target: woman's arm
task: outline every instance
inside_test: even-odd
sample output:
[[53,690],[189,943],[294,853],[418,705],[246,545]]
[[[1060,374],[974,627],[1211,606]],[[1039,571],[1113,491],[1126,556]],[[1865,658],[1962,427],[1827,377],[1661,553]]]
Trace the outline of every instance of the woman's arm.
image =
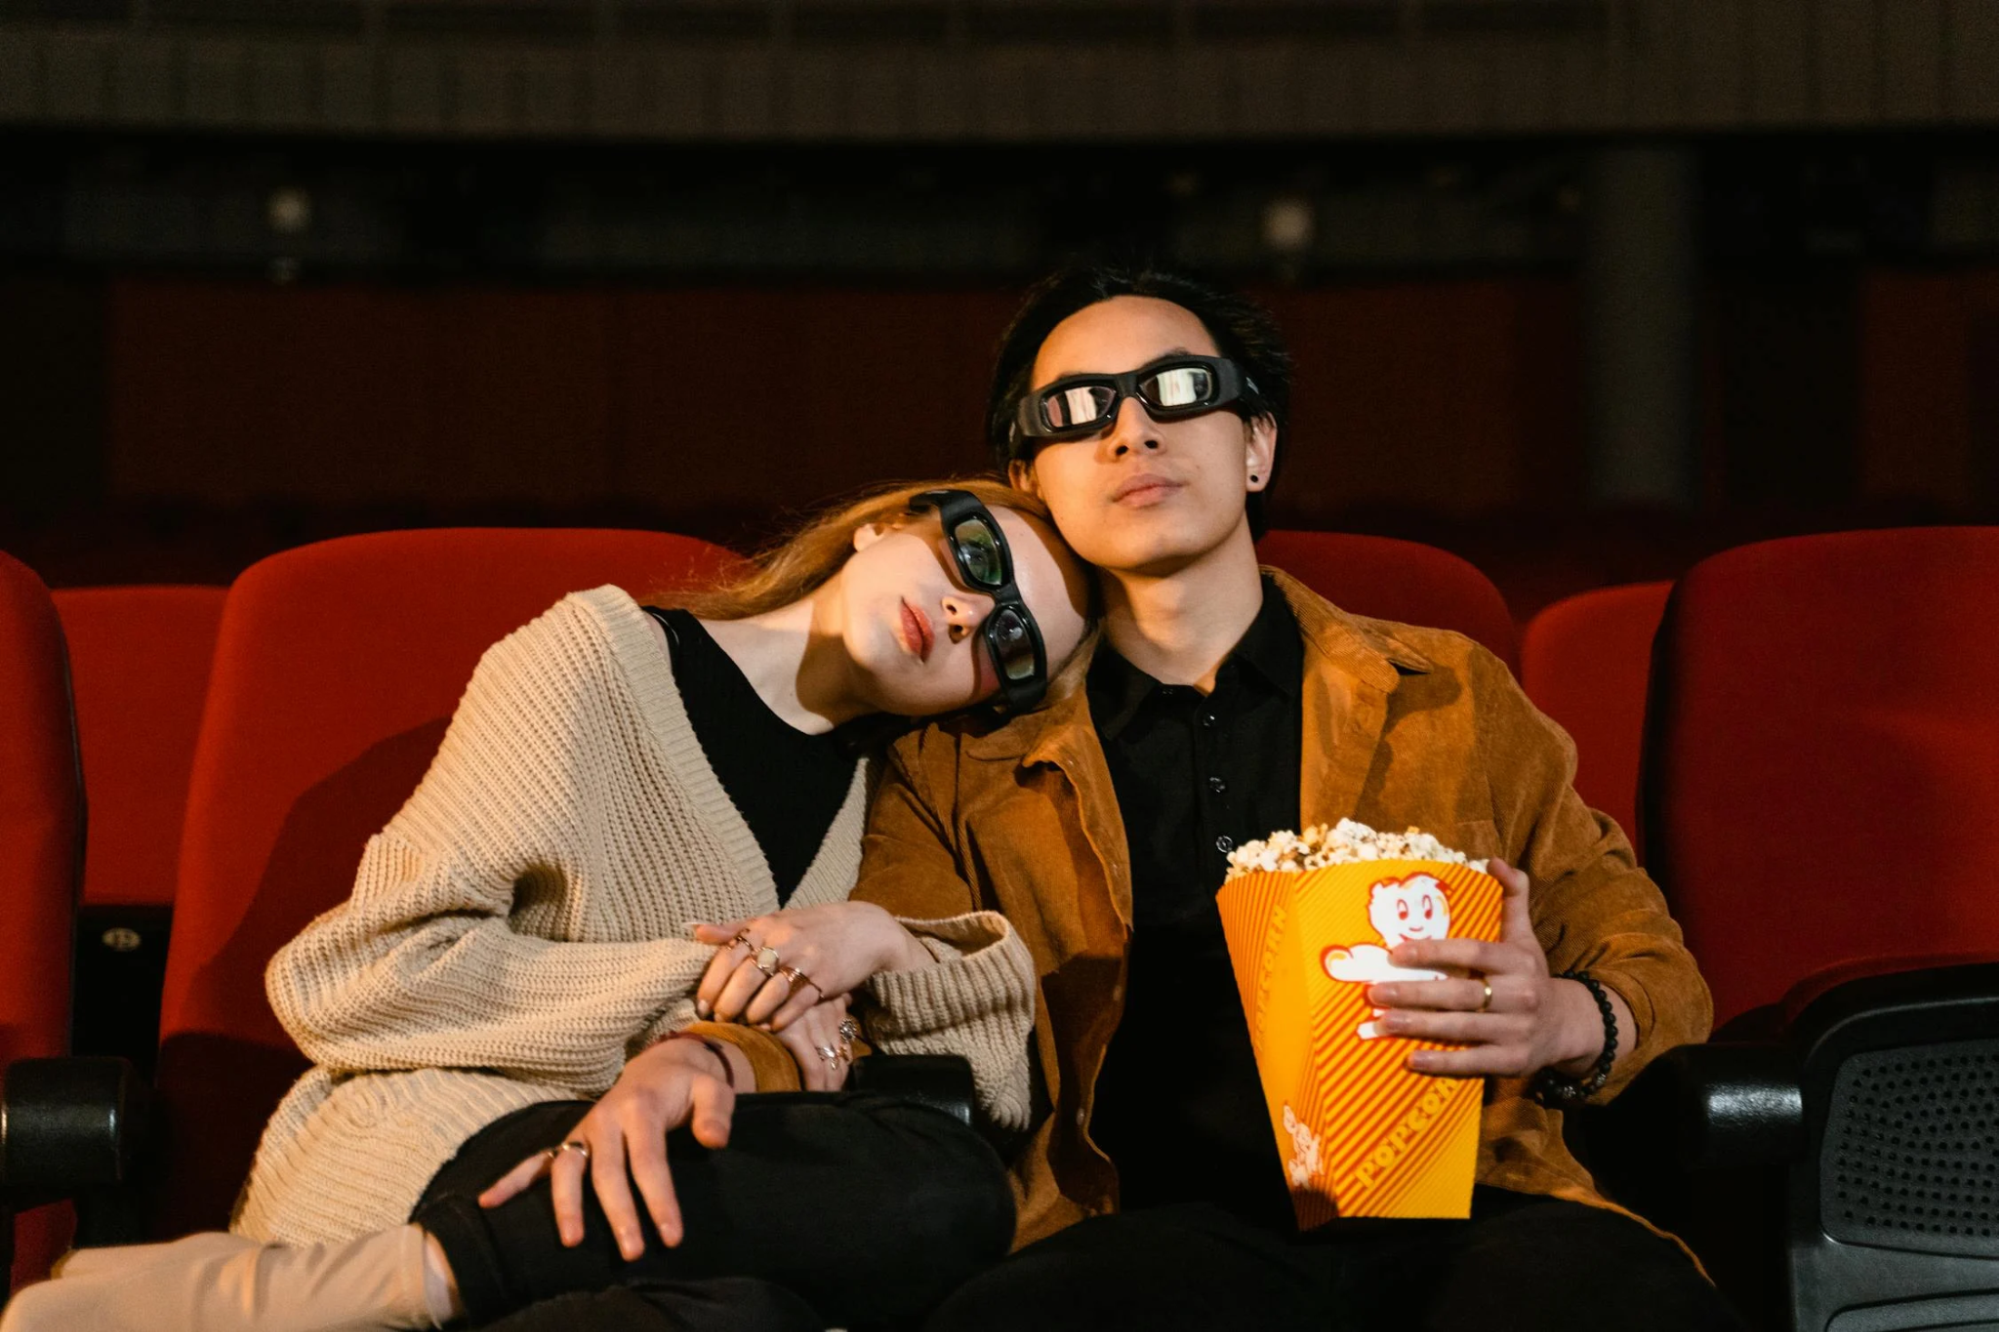
[[532,910],[550,935],[568,929],[569,895],[587,881],[601,893],[612,870],[592,834],[594,784],[636,758],[617,748],[620,676],[587,610],[567,600],[487,652],[466,691],[432,767],[404,809],[366,848],[349,901],[317,919],[272,959],[266,983],[274,1010],[307,1057],[332,1069],[397,1069],[430,1066],[491,1068],[593,1094],[611,1086],[640,1033],[673,1015],[692,1022],[691,992],[713,950],[685,939],[573,943],[515,929],[513,915]]

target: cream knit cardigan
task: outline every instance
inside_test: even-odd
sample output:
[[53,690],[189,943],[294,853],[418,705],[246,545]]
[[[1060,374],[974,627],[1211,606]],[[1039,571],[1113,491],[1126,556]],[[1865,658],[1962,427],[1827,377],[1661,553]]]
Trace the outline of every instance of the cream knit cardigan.
[[[747,917],[778,909],[773,877],[753,835],[715,776],[691,728],[666,654],[649,619],[627,593],[610,586],[570,596],[484,654],[421,786],[365,851],[350,900],[318,918],[271,960],[266,983],[275,1014],[314,1065],[288,1093],[266,1129],[233,1226],[258,1240],[302,1244],[345,1239],[403,1223],[437,1169],[484,1125],[536,1101],[600,1096],[630,1057],[666,1032],[693,1022],[692,993],[713,951],[689,939],[689,923]],[[940,960],[936,968],[872,978],[869,1038],[885,1052],[962,1054],[971,1061],[983,1113],[1000,1126],[1024,1129],[1028,1118],[1027,1041],[1033,1019],[1034,969],[1026,948],[998,913],[974,913],[943,921],[906,923]],[[790,905],[844,900],[857,880],[868,782],[863,764]]]

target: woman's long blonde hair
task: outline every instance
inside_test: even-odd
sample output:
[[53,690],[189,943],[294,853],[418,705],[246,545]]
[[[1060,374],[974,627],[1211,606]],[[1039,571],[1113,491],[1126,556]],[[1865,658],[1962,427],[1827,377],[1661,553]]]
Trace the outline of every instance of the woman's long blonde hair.
[[909,517],[911,499],[925,491],[948,487],[968,491],[989,507],[1007,507],[1036,518],[1053,530],[1053,521],[1045,505],[1037,498],[988,475],[917,483],[898,483],[872,489],[848,501],[828,506],[752,557],[750,570],[739,577],[710,590],[661,594],[653,603],[658,605],[682,608],[706,620],[739,620],[789,605],[809,595],[836,574],[854,553],[853,536],[857,529],[875,524],[892,527]]

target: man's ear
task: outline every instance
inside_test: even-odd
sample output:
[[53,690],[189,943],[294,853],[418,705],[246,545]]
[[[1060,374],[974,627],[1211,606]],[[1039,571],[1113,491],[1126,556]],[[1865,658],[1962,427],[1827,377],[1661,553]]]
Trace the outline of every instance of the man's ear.
[[1008,479],[1013,488],[1024,492],[1037,498],[1041,498],[1032,460],[1015,459],[1008,464]]
[[1278,445],[1278,428],[1273,418],[1266,415],[1256,417],[1245,422],[1245,467],[1246,487],[1249,492],[1261,492],[1270,484]]
[[880,523],[870,523],[856,528],[852,537],[853,550],[857,553],[864,551],[888,534],[886,526]]

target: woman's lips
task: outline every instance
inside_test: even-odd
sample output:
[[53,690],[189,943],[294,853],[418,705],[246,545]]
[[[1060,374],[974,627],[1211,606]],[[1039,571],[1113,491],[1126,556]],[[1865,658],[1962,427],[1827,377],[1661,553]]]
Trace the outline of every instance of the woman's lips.
[[906,651],[926,662],[934,645],[934,631],[927,615],[903,599],[901,603],[901,634]]
[[1147,507],[1165,500],[1181,488],[1182,484],[1157,475],[1143,474],[1126,480],[1115,489],[1111,498],[1113,503],[1130,507]]

